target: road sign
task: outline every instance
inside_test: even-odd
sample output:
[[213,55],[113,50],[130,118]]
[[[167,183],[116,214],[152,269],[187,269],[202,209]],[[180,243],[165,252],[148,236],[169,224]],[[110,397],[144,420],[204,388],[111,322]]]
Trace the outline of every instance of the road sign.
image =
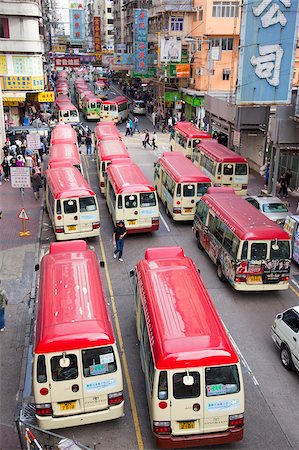
[[23,207],[20,211],[20,212],[18,216],[19,219],[25,220],[29,220],[29,218],[24,208]]
[[26,135],[26,140],[28,149],[34,150],[38,150],[40,147],[40,135],[37,133],[31,133]]
[[30,173],[30,168],[28,167],[11,167],[10,171],[11,179],[11,184],[12,188],[30,188],[31,186]]

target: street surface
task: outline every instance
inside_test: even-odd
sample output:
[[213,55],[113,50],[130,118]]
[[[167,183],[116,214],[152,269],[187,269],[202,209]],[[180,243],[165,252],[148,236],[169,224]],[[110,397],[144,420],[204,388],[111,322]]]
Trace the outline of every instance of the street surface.
[[[197,247],[190,223],[176,223],[166,216],[164,208],[160,203],[160,230],[154,233],[126,236],[123,263],[113,259],[113,248],[112,241],[113,225],[104,199],[99,192],[95,158],[85,155],[85,147],[81,146],[85,175],[92,188],[98,195],[101,218],[101,239],[89,239],[88,244],[96,251],[99,260],[105,261],[105,268],[100,268],[111,310],[115,332],[121,353],[125,386],[125,416],[119,420],[74,428],[57,430],[61,435],[74,439],[91,448],[97,443],[96,449],[155,449],[150,427],[143,376],[140,363],[138,339],[136,335],[133,291],[129,272],[143,256],[147,247],[181,246],[201,271],[201,276],[230,335],[235,343],[241,359],[245,386],[245,436],[242,442],[226,446],[213,447],[218,449],[271,450],[299,449],[299,405],[298,373],[286,371],[281,364],[278,350],[271,339],[271,325],[276,314],[298,303],[298,289],[292,281],[290,290],[278,292],[248,293],[234,291],[228,283],[223,283],[218,279],[215,266],[205,252],[201,252]],[[18,383],[21,364],[22,351],[18,352],[24,343],[26,324],[29,320],[24,296],[30,291],[37,230],[37,225],[31,228],[32,235],[20,249],[19,238],[14,227],[6,222],[5,214],[0,226],[11,226],[11,233],[15,232],[16,246],[9,244],[0,268],[4,287],[10,292],[11,304],[8,314],[8,329],[1,336],[1,431],[12,425]],[[125,137],[125,124],[118,126],[132,158],[140,167],[148,178],[153,181],[154,163],[161,154],[169,149],[169,134],[158,133],[158,150],[142,149],[140,134]],[[40,256],[46,252],[54,237],[48,216],[44,213],[42,221],[42,233],[40,241]],[[261,188],[261,178],[255,174],[250,176],[249,192],[255,195]],[[148,117],[139,117],[139,129],[148,128],[152,135],[153,127]],[[40,209],[30,199],[29,209],[35,207],[34,214],[38,219]],[[17,449],[13,446],[6,446],[7,441],[2,438],[0,449]],[[298,275],[299,269],[292,265],[292,277]],[[30,399],[27,379],[25,393]],[[88,122],[89,128],[94,129],[96,123]],[[33,197],[32,193],[26,192],[25,197]],[[0,236],[3,250],[4,242]],[[3,272],[3,268],[7,268],[8,272]],[[15,218],[14,224],[19,224]],[[3,383],[3,379],[10,384]]]

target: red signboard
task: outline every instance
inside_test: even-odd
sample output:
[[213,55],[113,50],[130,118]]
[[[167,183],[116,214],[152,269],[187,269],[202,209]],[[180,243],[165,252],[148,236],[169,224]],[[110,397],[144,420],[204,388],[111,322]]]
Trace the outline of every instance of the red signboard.
[[57,57],[55,58],[54,59],[54,65],[57,67],[80,67],[80,58],[78,57]]
[[100,52],[101,50],[101,17],[97,16],[94,16],[94,51],[96,52]]

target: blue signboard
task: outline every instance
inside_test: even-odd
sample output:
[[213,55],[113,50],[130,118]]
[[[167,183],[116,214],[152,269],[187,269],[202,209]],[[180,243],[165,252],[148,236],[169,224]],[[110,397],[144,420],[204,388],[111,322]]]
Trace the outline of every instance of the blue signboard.
[[80,42],[84,40],[85,36],[85,25],[84,14],[84,10],[80,9],[70,9],[70,38],[71,42]]
[[134,55],[127,53],[117,53],[115,54],[114,55],[114,64],[117,65],[132,65],[133,63],[133,61]]
[[134,71],[141,73],[146,73],[148,68],[148,9],[134,9],[134,63]]
[[244,0],[243,5],[241,29],[237,90],[236,95],[236,104],[286,104],[291,102],[291,90],[297,38],[298,14],[298,0]]

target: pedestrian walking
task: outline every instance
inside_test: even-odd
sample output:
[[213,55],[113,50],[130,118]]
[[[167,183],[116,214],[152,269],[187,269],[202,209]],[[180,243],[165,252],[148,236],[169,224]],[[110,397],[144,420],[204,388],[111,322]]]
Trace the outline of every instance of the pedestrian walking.
[[146,135],[146,131],[144,130],[143,129],[141,135],[142,145],[145,149],[146,147],[146,141],[145,143]]
[[145,138],[144,142],[145,142],[144,148],[146,148],[147,143],[151,148],[151,145],[149,141],[150,141],[150,138],[148,129],[146,129],[145,132]]
[[31,172],[34,164],[33,159],[31,155],[27,154],[25,157],[25,167],[29,167],[30,168],[30,172]]
[[285,173],[286,187],[287,197],[288,195],[288,190],[290,183],[290,181],[292,177],[292,170],[289,168],[288,167]]
[[173,126],[172,118],[171,115],[168,119],[168,128],[169,132],[170,132]]
[[82,131],[79,129],[77,133],[77,137],[78,143],[79,149],[82,143]]
[[123,263],[122,253],[123,255],[124,241],[124,237],[126,236],[127,232],[126,228],[123,221],[120,221],[116,226],[114,230],[113,237],[113,243],[115,247],[115,250],[113,254],[114,259],[116,259],[118,254],[118,260]]
[[[8,303],[8,296],[6,291],[0,286],[0,330],[2,333],[5,329],[5,309]],[[1,285],[1,281],[0,279],[0,283]]]
[[130,127],[130,123],[128,119],[127,121],[126,124],[126,131],[125,136],[131,135]]
[[1,164],[0,166],[0,185],[2,185],[2,182],[4,178],[4,172]]
[[162,130],[162,133],[166,133],[167,132],[166,127],[166,119],[162,117],[161,122],[162,128],[161,132]]
[[283,172],[280,177],[279,182],[280,184],[280,188],[278,192],[278,194],[279,196],[282,191],[282,195],[284,199],[285,198],[287,197],[287,187],[286,178],[286,174],[287,173]]
[[10,167],[8,159],[8,155],[5,155],[1,165],[3,169],[4,175],[4,181],[9,181],[10,169]]
[[16,164],[17,167],[24,167],[25,163],[25,160],[23,156],[22,155],[18,155],[17,157]]
[[131,135],[133,135],[133,122],[131,117],[129,120],[130,134]]
[[41,176],[37,173],[35,169],[32,169],[32,174],[31,179],[33,190],[34,196],[37,201],[40,197],[39,191],[42,186],[41,185]]
[[87,155],[91,155],[92,153],[92,139],[90,134],[89,133],[86,137],[85,143],[86,145],[86,153]]
[[154,110],[152,113],[152,121],[154,129],[156,129],[157,121],[157,114]]
[[138,123],[139,121],[137,117],[135,115],[133,125],[133,135],[137,130],[140,135],[139,127],[138,129]]
[[156,131],[153,132],[152,141],[152,146],[153,150],[157,149],[159,147],[155,144],[157,144],[157,135]]
[[268,162],[266,163],[265,174],[265,186],[267,189],[269,181],[270,167],[270,162]]

